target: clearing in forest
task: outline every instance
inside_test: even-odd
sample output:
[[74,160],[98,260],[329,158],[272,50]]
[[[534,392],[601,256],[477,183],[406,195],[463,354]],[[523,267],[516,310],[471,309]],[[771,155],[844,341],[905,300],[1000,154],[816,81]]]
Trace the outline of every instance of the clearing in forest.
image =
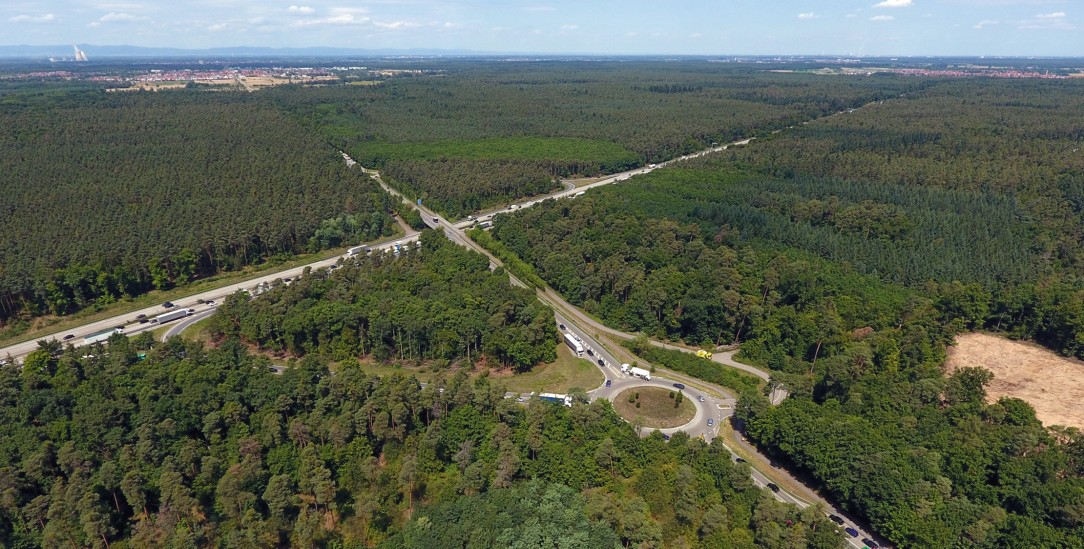
[[955,346],[949,348],[947,368],[950,373],[957,368],[971,366],[980,366],[992,371],[995,377],[987,389],[987,401],[992,402],[1003,396],[1020,398],[1035,407],[1037,418],[1046,426],[1060,425],[1084,428],[1084,407],[1080,406],[1084,399],[1084,362],[1060,356],[1035,344],[1010,340],[1002,337],[980,333],[971,333],[957,336]]

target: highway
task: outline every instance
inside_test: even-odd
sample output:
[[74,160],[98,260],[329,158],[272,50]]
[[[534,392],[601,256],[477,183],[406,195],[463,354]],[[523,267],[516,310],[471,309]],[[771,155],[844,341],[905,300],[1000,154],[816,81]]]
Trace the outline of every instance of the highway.
[[[556,310],[558,322],[575,331],[609,364],[603,368],[608,379],[614,380],[608,392],[604,386],[590,391],[591,398],[607,398],[626,388],[643,384],[672,387],[673,378],[689,387],[706,386],[712,390],[704,392],[705,402],[693,401],[697,408],[696,416],[689,424],[669,431],[684,430],[692,436],[712,440],[718,433],[722,420],[729,417],[733,407],[733,397],[724,388],[659,368],[661,376],[653,376],[652,383],[630,378],[613,368],[618,365],[617,359],[581,327],[588,326],[591,330],[626,340],[635,336],[605,326],[576,308],[550,289],[536,290],[538,297]],[[493,269],[502,263],[463,233],[474,223],[490,219],[498,213],[530,207],[546,199],[574,198],[592,188],[616,183],[689,159],[724,150],[731,146],[747,144],[754,138],[750,138],[714,147],[662,163],[615,174],[584,186],[565,188],[554,193],[513,204],[507,208],[481,215],[475,220],[463,220],[451,223],[426,207],[410,201],[382,181],[378,173],[358,166],[391,194],[418,210],[429,227],[441,229],[450,240],[487,256]],[[287,283],[292,279],[302,275],[306,268],[317,269],[337,264],[341,257],[327,259],[186,297],[173,302],[176,307],[199,308],[194,315],[163,333],[163,339],[168,339],[192,323],[212,313],[218,302],[237,291],[247,290],[257,295],[259,285]],[[845,526],[859,530],[856,539],[844,534],[844,538],[854,547],[864,547],[858,539],[872,536],[858,527],[857,523],[823,500],[786,471],[769,467],[759,470],[750,463],[750,476],[759,486],[766,486],[772,477],[786,477],[789,485],[805,487],[800,497],[780,488],[773,490],[774,496],[781,501],[807,506],[809,501],[821,502],[826,511],[845,518]],[[82,346],[83,338],[123,324],[128,335],[159,327],[154,323],[138,324],[138,315],[155,316],[167,311],[161,307],[149,307],[82,326],[76,329],[52,334],[38,338],[63,340],[63,336],[71,335],[64,344]],[[740,369],[770,382],[769,374],[756,368],[733,361],[731,353],[717,353],[711,360]],[[38,347],[35,340],[0,349],[0,357],[9,356],[19,359]],[[397,240],[370,247],[375,253],[417,241],[418,233],[412,232]],[[774,388],[770,397],[774,405],[786,398],[787,394],[784,388]],[[652,340],[651,345],[687,352],[691,349]],[[343,152],[343,158],[351,167],[357,163]],[[512,282],[521,286],[525,285],[510,274]],[[713,418],[713,427],[706,426],[707,417]],[[214,305],[202,305],[207,301],[216,301]],[[745,450],[757,453],[751,446]]]
[[[54,333],[29,341],[0,349],[0,357],[11,357],[16,360],[20,360],[38,347],[37,340],[45,340],[54,339],[76,347],[84,346],[84,337],[124,325],[124,333],[131,335],[159,327],[154,323],[140,324],[138,316],[144,315],[148,320],[171,310],[160,306],[153,306],[94,322],[75,329]],[[212,301],[219,302],[229,295],[242,290],[252,291],[259,286],[279,283],[302,276],[306,268],[314,270],[337,264],[342,255],[289,269],[171,301],[175,307],[196,309],[196,315],[206,308],[205,302]],[[396,245],[405,245],[417,241],[419,233],[412,232],[401,238],[370,247],[375,251],[385,251],[391,249]],[[65,340],[66,335],[73,336]]]

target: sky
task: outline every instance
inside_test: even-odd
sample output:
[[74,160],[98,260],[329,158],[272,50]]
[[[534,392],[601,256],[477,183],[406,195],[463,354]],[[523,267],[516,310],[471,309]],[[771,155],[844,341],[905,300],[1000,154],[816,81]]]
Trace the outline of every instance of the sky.
[[4,0],[0,5],[0,45],[98,44],[202,49],[228,46],[307,47],[317,46],[368,49],[430,49],[501,53],[601,54],[778,55],[922,56],[938,55],[1084,56],[1084,0],[526,0],[291,0]]

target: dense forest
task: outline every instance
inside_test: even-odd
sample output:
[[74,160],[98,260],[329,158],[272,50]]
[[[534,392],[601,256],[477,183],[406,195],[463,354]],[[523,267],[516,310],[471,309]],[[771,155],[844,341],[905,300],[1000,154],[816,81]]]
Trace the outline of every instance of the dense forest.
[[839,548],[844,538],[815,506],[803,510],[781,503],[753,485],[746,465],[734,463],[719,441],[710,444],[678,434],[667,442],[657,432],[643,439],[603,401],[567,408],[533,400],[527,407],[504,397],[504,389],[484,376],[471,379],[462,373],[421,386],[414,378],[368,376],[353,362],[330,371],[323,361],[309,356],[280,376],[268,371],[268,359],[251,355],[234,339],[213,350],[178,339],[155,346],[150,336],[131,341],[119,335],[86,357],[83,350],[40,349],[31,355],[22,370],[0,365],[0,544],[15,549],[38,547],[387,547],[536,547],[539,543],[568,548],[639,547]]
[[439,77],[396,78],[370,86],[343,86],[314,89],[282,88],[265,92],[271,100],[309,124],[364,165],[384,171],[388,181],[453,217],[546,190],[553,177],[610,173],[706,148],[710,143],[731,141],[922,88],[922,81],[892,76],[829,79],[813,75],[777,74],[699,61],[669,63],[600,61],[587,63],[450,63]]
[[317,353],[343,362],[363,357],[414,363],[433,361],[445,364],[462,359],[472,363],[483,358],[497,365],[526,370],[538,364],[556,360],[557,335],[552,311],[536,299],[533,292],[512,286],[503,272],[489,272],[487,258],[452,243],[437,231],[424,231],[418,248],[409,247],[401,253],[362,256],[347,260],[340,269],[314,271],[287,284],[279,285],[251,300],[240,293],[226,300],[215,317],[212,332],[219,336],[238,337],[271,351],[301,355]]
[[[1076,547],[1084,545],[1080,503],[1084,498],[1084,438],[1076,428],[1043,428],[1029,405],[1017,399],[983,402],[990,373],[967,367],[947,378],[942,372],[946,347],[960,330],[988,329],[1036,339],[1065,354],[1084,356],[1084,302],[1079,257],[1081,221],[1075,177],[1081,157],[1070,154],[1082,139],[1068,121],[1079,117],[1079,98],[1069,99],[1076,84],[967,81],[949,84],[819,121],[570,200],[549,201],[533,209],[496,217],[492,235],[566,297],[616,327],[700,345],[740,342],[742,356],[772,368],[774,381],[786,384],[792,398],[772,408],[757,390],[742,393],[737,425],[776,459],[803,472],[900,547]],[[1046,96],[1067,98],[1043,108]]]
[[258,262],[272,256],[352,244],[393,232],[387,199],[371,181],[347,170],[337,152],[289,117],[247,95],[174,92],[155,94],[105,94],[99,90],[50,94],[9,94],[0,105],[0,162],[6,167],[0,174],[0,263],[0,327],[17,319],[46,314],[66,314],[85,307],[180,284],[196,278]]

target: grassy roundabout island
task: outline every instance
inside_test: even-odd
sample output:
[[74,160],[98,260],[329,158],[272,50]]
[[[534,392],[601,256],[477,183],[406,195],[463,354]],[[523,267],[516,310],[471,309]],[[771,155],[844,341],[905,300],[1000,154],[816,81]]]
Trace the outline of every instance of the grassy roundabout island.
[[613,405],[616,412],[627,420],[634,423],[639,419],[641,424],[647,428],[670,428],[682,426],[692,420],[695,415],[695,407],[689,394],[682,395],[679,390],[657,387],[633,387],[622,392],[614,398]]

